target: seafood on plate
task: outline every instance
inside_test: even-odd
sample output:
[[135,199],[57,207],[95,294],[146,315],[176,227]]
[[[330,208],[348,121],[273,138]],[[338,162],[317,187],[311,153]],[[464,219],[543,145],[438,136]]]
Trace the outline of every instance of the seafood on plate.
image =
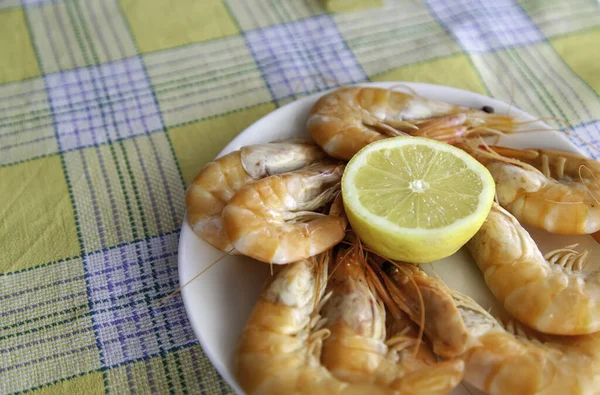
[[495,180],[498,200],[500,204],[524,224],[558,234],[591,234],[600,230],[600,162],[580,155],[565,151],[544,149],[517,149],[498,146],[475,147],[471,144],[461,143],[458,146],[468,152],[486,166]]
[[[476,146],[472,138],[516,132],[522,123],[511,116],[495,115],[488,109],[477,110],[383,88],[344,87],[322,96],[312,108],[306,126],[316,143],[292,140],[243,147],[206,165],[187,189],[186,202],[188,220],[195,233],[218,249],[275,265],[275,273],[268,277],[239,339],[235,355],[235,375],[244,391],[250,394],[304,393],[309,394],[443,394],[452,390],[463,380],[490,394],[600,394],[600,272],[583,271],[588,256],[568,246],[543,255],[521,222],[558,234],[592,234],[600,231],[599,162],[566,152],[537,149],[519,150],[496,146]],[[485,166],[495,180],[497,199],[483,224],[466,245],[492,293],[515,321],[503,325],[469,297],[455,292],[414,265],[389,261],[363,249],[360,239],[348,227],[341,194],[341,181],[346,161],[371,142],[398,135],[426,137],[447,142],[465,150]]]
[[[333,250],[328,250],[317,256],[277,267],[275,275],[269,277],[240,337],[235,356],[235,374],[243,390],[249,394],[398,394],[445,393],[461,381],[463,365],[461,360],[430,366],[424,366],[419,375],[404,374],[399,377],[392,367],[385,384],[364,375],[357,379],[340,379],[341,370],[330,370],[322,363],[322,354],[327,353],[343,357],[331,349],[338,347],[330,343],[329,350],[322,346],[331,334],[331,330],[327,325],[328,318],[321,315],[322,308],[333,298],[338,304],[340,297],[353,297],[344,291],[338,296],[336,289],[328,291],[327,275]],[[373,346],[363,351],[377,353],[369,362],[362,357],[361,362],[368,362],[361,367],[359,362],[353,367],[347,366],[342,368],[374,370],[372,362],[379,367],[378,359],[385,360],[384,353],[379,353],[379,347],[384,347],[379,339],[373,339]],[[342,338],[337,346],[346,346],[347,358],[358,357],[361,350],[353,350],[353,345],[360,347],[371,343],[363,337],[354,338],[351,334],[345,343]],[[357,311],[355,319],[360,320],[362,316]],[[337,362],[329,360],[329,367]],[[380,334],[383,328],[374,328]],[[383,324],[376,320],[375,325]]]
[[318,211],[333,201],[340,194],[340,183],[344,168],[340,162],[327,160],[314,163],[301,169],[260,179],[241,188],[229,201],[222,212],[223,225],[234,248],[240,253],[265,263],[284,264],[301,260],[321,253],[331,248],[344,238],[348,219],[342,213],[330,212],[326,214]]
[[390,265],[385,266],[385,281],[392,297],[414,320],[425,314],[424,330],[437,354],[449,358],[457,358],[465,362],[464,381],[489,394],[598,394],[600,387],[600,333],[578,336],[550,336],[526,329],[516,322],[503,325],[470,298],[453,291],[437,280],[427,275],[420,269],[408,264]]
[[460,140],[467,135],[484,135],[515,132],[520,124],[511,116],[496,115],[482,110],[468,108],[388,89],[368,87],[343,87],[322,96],[311,109],[307,123],[307,130],[319,146],[334,158],[348,160],[362,148],[372,142],[388,137],[403,135],[409,135],[432,138],[450,143]]
[[581,270],[586,253],[578,254],[568,249],[563,249],[542,255],[535,242],[514,216],[494,202],[486,220],[474,237],[465,244],[482,273],[486,284],[503,307],[517,319],[527,325],[541,332],[553,334],[570,335],[589,334],[600,330],[600,271],[585,272]]
[[223,227],[221,216],[222,210],[234,194],[243,186],[270,175],[279,174],[298,169],[325,158],[326,154],[314,143],[297,139],[290,139],[263,144],[249,145],[225,155],[205,165],[192,181],[186,191],[186,199],[187,221],[195,233],[204,240],[220,250],[234,253],[231,243]]
[[368,268],[366,254],[355,241],[351,247],[338,247],[335,262],[331,267],[326,289],[327,299],[320,313],[324,320],[323,328],[329,330],[329,336],[324,339],[321,357],[322,364],[339,380],[354,383],[372,383],[392,388],[402,394],[424,393],[433,394],[443,394],[448,392],[462,381],[463,362],[459,360],[439,362],[429,347],[422,342],[418,328],[399,308],[392,314],[388,313],[380,293],[383,288],[377,275]]

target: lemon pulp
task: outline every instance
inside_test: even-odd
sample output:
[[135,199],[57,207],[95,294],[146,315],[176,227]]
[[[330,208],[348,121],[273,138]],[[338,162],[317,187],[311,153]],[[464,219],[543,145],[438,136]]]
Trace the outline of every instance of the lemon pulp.
[[374,142],[365,147],[354,156],[347,165],[342,181],[342,192],[346,211],[351,225],[361,239],[374,251],[388,258],[416,263],[431,262],[451,255],[469,240],[481,226],[490,210],[494,195],[494,181],[487,169],[464,151],[442,142],[420,137],[395,137]]

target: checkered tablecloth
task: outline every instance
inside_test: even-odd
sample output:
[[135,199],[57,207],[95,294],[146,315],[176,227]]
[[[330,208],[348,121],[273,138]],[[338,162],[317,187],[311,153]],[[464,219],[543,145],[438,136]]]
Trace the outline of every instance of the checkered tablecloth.
[[383,0],[384,7],[327,13],[320,0],[0,0],[0,392],[58,393],[223,393],[231,391],[208,361],[190,327],[180,296],[157,308],[156,302],[177,288],[177,246],[184,210],[184,192],[187,183],[219,150],[250,123],[302,95],[342,84],[383,80],[428,82],[454,86],[509,101],[536,116],[561,118],[569,123],[573,142],[592,155],[597,154],[578,138],[597,146],[600,139],[600,9],[596,0],[428,0]]

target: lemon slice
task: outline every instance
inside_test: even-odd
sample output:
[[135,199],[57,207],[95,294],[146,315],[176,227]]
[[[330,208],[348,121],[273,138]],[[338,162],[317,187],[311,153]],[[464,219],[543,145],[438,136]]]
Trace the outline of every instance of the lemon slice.
[[395,137],[377,141],[366,146],[353,157],[346,167],[342,180],[342,193],[346,212],[351,226],[365,244],[375,252],[390,259],[419,263],[435,261],[453,254],[465,244],[479,229],[490,211],[495,192],[495,183],[489,171],[476,160],[465,152],[448,144],[421,137]]

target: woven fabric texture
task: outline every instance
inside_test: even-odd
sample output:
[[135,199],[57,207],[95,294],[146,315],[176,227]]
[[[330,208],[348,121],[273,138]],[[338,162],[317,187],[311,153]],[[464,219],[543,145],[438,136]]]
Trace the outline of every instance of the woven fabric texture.
[[156,303],[177,288],[177,246],[184,210],[184,189],[200,168],[253,121],[301,96],[345,84],[373,81],[419,81],[459,87],[509,102],[540,118],[553,117],[567,122],[549,124],[570,132],[570,140],[597,159],[600,136],[600,9],[597,0],[377,0],[369,7],[346,10],[343,1],[330,1],[336,12],[328,12],[320,0],[0,0],[0,345],[0,393],[228,393],[232,392],[207,359],[189,324],[180,295],[161,306]]

